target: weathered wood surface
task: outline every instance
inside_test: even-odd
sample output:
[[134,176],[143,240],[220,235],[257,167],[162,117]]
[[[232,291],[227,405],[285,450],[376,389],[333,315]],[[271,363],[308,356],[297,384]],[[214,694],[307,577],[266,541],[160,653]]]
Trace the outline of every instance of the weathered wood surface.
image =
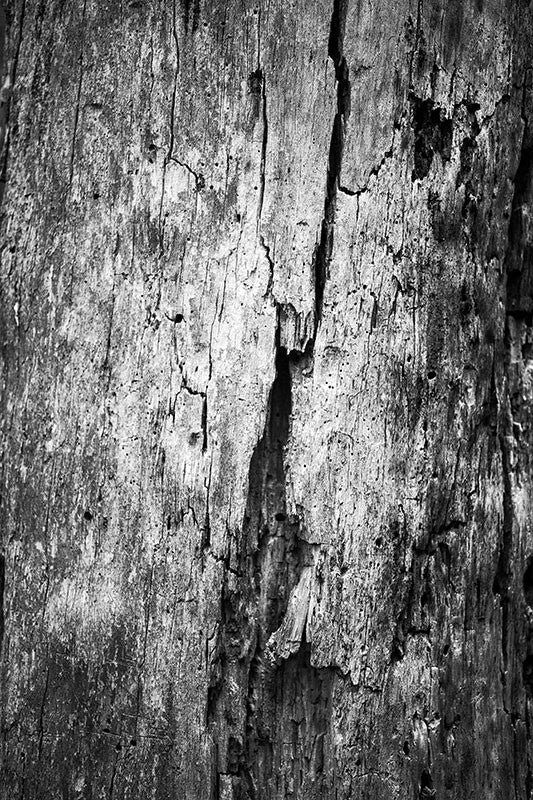
[[1,680],[2,798],[125,799],[409,798],[527,800],[533,793],[531,722],[533,684],[532,398],[533,336],[532,230],[533,126],[531,10],[524,0],[469,0],[371,3],[341,0],[195,2],[72,0],[15,0],[6,4],[0,122],[3,146],[2,261],[2,551],[5,567]]

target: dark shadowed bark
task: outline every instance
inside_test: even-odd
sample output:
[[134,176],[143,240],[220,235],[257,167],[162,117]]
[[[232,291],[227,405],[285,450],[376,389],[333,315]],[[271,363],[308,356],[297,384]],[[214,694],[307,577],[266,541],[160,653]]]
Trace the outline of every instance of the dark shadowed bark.
[[373,3],[356,0],[229,0],[10,0],[0,15],[1,272],[2,423],[0,597],[2,798],[32,800],[310,800],[505,800],[533,798],[533,427],[533,37],[530,5],[524,0],[428,0]]

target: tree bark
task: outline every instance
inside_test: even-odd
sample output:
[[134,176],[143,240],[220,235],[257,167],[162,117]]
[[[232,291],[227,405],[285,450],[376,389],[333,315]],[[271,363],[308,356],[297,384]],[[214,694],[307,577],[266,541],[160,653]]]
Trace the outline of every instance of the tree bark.
[[2,798],[82,800],[253,800],[529,799],[533,797],[533,507],[533,226],[533,102],[531,8],[526,0],[428,0],[373,3],[356,0],[230,0],[224,3],[183,0],[8,0],[0,21],[3,42],[0,123],[2,152],[1,273],[2,419],[1,518],[1,640]]

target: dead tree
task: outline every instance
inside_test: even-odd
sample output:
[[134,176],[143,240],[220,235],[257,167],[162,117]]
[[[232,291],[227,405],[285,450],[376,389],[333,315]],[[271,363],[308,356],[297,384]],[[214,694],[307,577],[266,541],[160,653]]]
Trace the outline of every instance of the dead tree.
[[2,798],[30,800],[406,800],[529,800],[533,795],[531,724],[533,684],[533,407],[533,123],[531,7],[525,0],[425,0],[382,3],[359,0],[203,0],[7,0],[2,23],[2,169],[1,254],[2,438],[1,509],[3,597],[1,677]]

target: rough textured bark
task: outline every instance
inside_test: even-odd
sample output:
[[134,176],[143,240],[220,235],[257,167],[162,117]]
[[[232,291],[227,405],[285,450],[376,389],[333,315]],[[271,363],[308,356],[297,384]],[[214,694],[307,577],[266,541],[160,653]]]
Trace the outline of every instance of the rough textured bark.
[[531,9],[526,0],[431,0],[367,3],[362,0],[232,0],[222,3],[182,0],[10,0],[1,19],[2,265],[1,276],[2,414],[1,525],[2,651],[1,674],[3,798],[269,800],[275,798],[530,799],[533,795],[532,747],[533,659],[532,414],[533,398],[533,99]]

